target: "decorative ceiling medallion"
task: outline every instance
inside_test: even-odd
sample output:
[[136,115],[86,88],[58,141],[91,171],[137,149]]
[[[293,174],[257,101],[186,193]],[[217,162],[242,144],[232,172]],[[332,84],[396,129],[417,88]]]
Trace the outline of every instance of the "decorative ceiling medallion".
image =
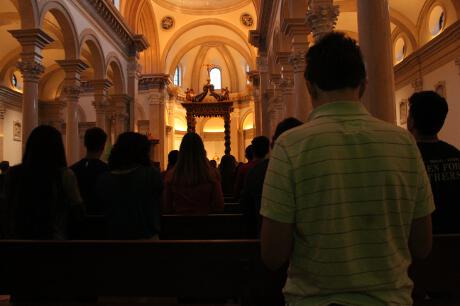
[[245,13],[241,15],[240,20],[243,25],[247,27],[252,27],[254,23],[254,20],[252,16],[248,13]]
[[174,26],[175,22],[174,18],[170,16],[166,16],[162,18],[161,22],[161,26],[163,30],[169,30]]

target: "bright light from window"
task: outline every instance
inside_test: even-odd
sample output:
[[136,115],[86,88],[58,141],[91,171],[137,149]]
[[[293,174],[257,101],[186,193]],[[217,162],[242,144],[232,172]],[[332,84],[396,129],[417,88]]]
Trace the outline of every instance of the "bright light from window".
[[439,34],[444,29],[445,23],[445,13],[444,9],[440,6],[435,6],[432,10],[429,17],[429,29],[432,36],[435,36]]
[[395,51],[394,49],[395,55],[395,59],[396,63],[398,63],[400,62],[405,58],[406,54],[406,46],[405,41],[403,37],[401,37],[397,39],[395,45]]
[[215,89],[221,89],[222,87],[222,83],[221,70],[218,68],[213,68],[210,72],[210,78],[211,84],[213,84]]
[[120,10],[120,0],[114,0],[112,1],[115,7],[119,10]]
[[179,66],[177,66],[175,72],[173,82],[175,86],[181,86],[181,70]]

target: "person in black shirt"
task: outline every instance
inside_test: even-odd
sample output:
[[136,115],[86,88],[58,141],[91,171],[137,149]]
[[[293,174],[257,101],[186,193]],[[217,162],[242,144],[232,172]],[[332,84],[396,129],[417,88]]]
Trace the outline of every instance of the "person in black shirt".
[[410,107],[408,121],[408,128],[415,138],[425,164],[426,169],[429,176],[435,203],[436,209],[432,215],[433,231],[434,234],[454,233],[460,233],[460,151],[454,146],[439,139],[438,134],[442,127],[448,112],[448,105],[445,99],[433,91],[426,91],[416,93],[410,97],[409,102]]
[[87,130],[84,137],[84,142],[87,152],[85,157],[73,165],[71,167],[77,178],[80,191],[82,197],[86,208],[86,213],[89,215],[102,215],[102,207],[96,198],[96,184],[100,175],[108,171],[108,165],[100,159],[101,156],[104,151],[107,135],[103,130],[97,127],[95,127]]

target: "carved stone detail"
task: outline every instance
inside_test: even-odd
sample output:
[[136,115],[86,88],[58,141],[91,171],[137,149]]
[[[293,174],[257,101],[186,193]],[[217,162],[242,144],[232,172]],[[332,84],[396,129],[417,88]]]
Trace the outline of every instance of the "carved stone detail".
[[291,53],[289,57],[289,64],[292,65],[294,73],[302,72],[305,70],[306,60],[305,62],[305,57],[306,51],[304,51],[299,50]]
[[68,85],[63,87],[61,93],[61,97],[68,101],[78,102],[79,97],[81,92],[81,87],[76,85]]
[[41,76],[45,70],[44,66],[40,63],[36,62],[24,62],[22,61],[17,63],[17,67],[21,72],[22,76],[25,81],[32,82],[38,82]]
[[411,85],[416,93],[417,92],[423,91],[423,78],[419,77],[417,78],[416,79],[412,81]]
[[317,41],[326,34],[333,31],[336,25],[339,13],[339,6],[332,4],[332,1],[326,1],[330,3],[316,3],[322,1],[311,0],[309,6],[305,19],[307,23],[312,31],[315,41]]

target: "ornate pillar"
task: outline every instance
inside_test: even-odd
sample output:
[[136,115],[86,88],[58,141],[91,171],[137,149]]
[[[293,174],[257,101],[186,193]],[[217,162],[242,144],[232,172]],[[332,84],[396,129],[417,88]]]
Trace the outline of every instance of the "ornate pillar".
[[230,155],[231,149],[231,122],[230,113],[226,113],[224,116],[224,128],[225,150],[225,155]]
[[313,34],[315,41],[317,41],[323,37],[324,35],[333,31],[335,27],[339,13],[339,5],[333,5],[333,0],[311,0],[306,16],[306,21],[310,28]]
[[58,60],[57,63],[65,71],[65,77],[61,93],[60,99],[66,103],[67,110],[66,119],[66,146],[68,163],[71,164],[75,163],[80,158],[79,154],[80,142],[78,120],[78,103],[81,90],[80,83],[80,73],[88,67],[82,60]]
[[4,120],[6,112],[6,109],[3,103],[0,103],[0,161],[3,161],[4,157]]
[[238,160],[239,158],[238,154],[239,152],[239,136],[240,116],[240,110],[236,107],[233,112],[230,114],[230,118],[231,122],[230,121],[231,139],[231,144],[232,142],[234,149],[235,147],[234,154],[236,159]]
[[44,67],[42,64],[42,57],[41,53],[43,48],[54,40],[40,29],[28,29],[26,30],[15,30],[9,31],[13,37],[17,39],[21,45],[22,49],[21,56],[21,61],[17,64],[23,76],[23,92],[22,115],[22,135],[23,143],[24,145],[30,133],[38,124],[38,85],[41,74],[44,72]]
[[192,113],[188,112],[187,112],[186,116],[187,124],[187,132],[191,133],[195,133],[196,131],[196,119],[194,115]]
[[129,126],[128,130],[134,131],[135,121],[134,114],[135,104],[138,98],[138,89],[139,81],[141,74],[142,67],[139,63],[139,53],[143,51],[149,47],[149,44],[143,35],[134,35],[134,44],[131,49],[131,55],[129,59],[128,70],[128,94],[131,98],[128,111],[129,119]]
[[176,101],[174,95],[169,95],[169,98],[167,106],[168,122],[169,130],[167,130],[167,134],[168,142],[167,150],[168,152],[172,150],[174,150],[175,132],[174,119],[175,109],[175,105]]
[[392,123],[396,123],[395,96],[395,89],[393,59],[393,52],[391,40],[391,35],[389,5],[388,0],[358,0],[358,17],[359,39],[360,46],[366,62],[368,85],[363,97],[363,102],[371,114],[378,118]]
[[266,55],[259,55],[256,60],[257,68],[259,72],[260,78],[259,96],[261,116],[261,134],[265,136],[270,137],[270,122],[269,118],[268,109],[269,97],[267,91],[269,88],[268,62]]
[[261,101],[260,80],[260,76],[258,72],[259,71],[253,71],[249,72],[249,78],[252,85],[252,95],[254,103],[254,110],[255,126],[254,124],[255,131],[255,135],[262,135],[262,110]]
[[130,119],[129,112],[131,104],[132,99],[130,96],[123,94],[119,94],[115,95],[111,95],[111,100],[113,112],[114,128],[114,133],[115,139],[121,134],[126,131],[130,130],[129,123],[130,125]]
[[93,105],[95,109],[96,117],[96,126],[102,129],[107,133],[108,132],[107,121],[107,116],[109,104],[108,99],[108,94],[109,88],[113,85],[111,81],[107,79],[103,79],[99,80],[90,80],[91,85],[94,89],[94,98]]
[[305,55],[308,50],[309,43],[308,40],[308,35],[310,32],[309,28],[305,25],[305,21],[301,19],[293,19],[288,21],[285,27],[285,32],[291,39],[291,50],[288,60],[293,69],[295,112],[294,117],[295,117],[305,122],[313,107],[312,106],[311,99],[306,86],[304,77],[305,65]]
[[295,117],[296,115],[295,98],[294,94],[293,67],[289,63],[289,58],[290,52],[279,52],[277,56],[277,61],[281,66],[281,79],[279,83],[280,92],[281,92],[280,96],[285,107],[285,117]]
[[42,101],[40,104],[40,124],[45,124],[50,125],[56,128],[62,133],[62,129],[64,121],[63,119],[62,112],[65,107],[65,103],[59,99],[56,99],[56,101]]

